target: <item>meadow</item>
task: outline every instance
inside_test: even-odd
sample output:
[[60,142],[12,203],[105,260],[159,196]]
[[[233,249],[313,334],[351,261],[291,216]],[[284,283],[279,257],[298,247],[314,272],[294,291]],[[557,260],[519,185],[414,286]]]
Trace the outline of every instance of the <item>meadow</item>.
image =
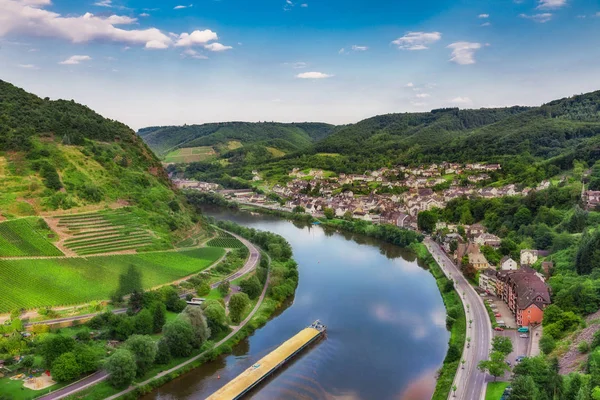
[[164,162],[171,163],[187,163],[201,161],[205,161],[215,157],[216,154],[213,148],[209,146],[201,146],[199,147],[183,148],[172,151],[167,154],[164,158]]
[[118,287],[119,278],[133,264],[141,274],[143,287],[147,289],[176,280],[205,269],[225,254],[223,249],[210,247],[178,252],[156,252],[131,255],[123,255],[30,260],[0,259],[0,280],[2,287],[0,294],[0,313],[8,312],[16,308],[32,308],[78,304],[94,300],[109,299]]
[[243,243],[231,235],[225,232],[217,230],[217,238],[212,239],[205,244],[208,246],[222,248],[240,248],[244,247]]
[[46,256],[59,256],[63,255],[61,251],[52,244],[48,238],[52,233],[42,221],[40,218],[22,218],[0,223],[0,257]]

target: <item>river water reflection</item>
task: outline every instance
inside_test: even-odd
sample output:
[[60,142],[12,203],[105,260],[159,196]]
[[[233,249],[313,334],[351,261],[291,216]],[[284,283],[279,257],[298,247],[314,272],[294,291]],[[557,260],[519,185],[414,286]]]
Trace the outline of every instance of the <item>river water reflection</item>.
[[219,219],[229,219],[246,226],[277,233],[285,237],[292,245],[295,258],[299,265],[299,285],[295,296],[266,325],[235,347],[231,355],[223,356],[184,375],[148,395],[143,399],[203,399],[313,321],[319,319],[328,326],[327,338],[316,343],[247,397],[254,399],[388,399],[417,400],[430,398],[435,386],[435,374],[441,365],[447,349],[448,333],[445,328],[445,309],[434,279],[429,272],[420,267],[411,252],[364,236],[339,233],[317,226],[300,224],[270,217],[212,209],[205,212]]

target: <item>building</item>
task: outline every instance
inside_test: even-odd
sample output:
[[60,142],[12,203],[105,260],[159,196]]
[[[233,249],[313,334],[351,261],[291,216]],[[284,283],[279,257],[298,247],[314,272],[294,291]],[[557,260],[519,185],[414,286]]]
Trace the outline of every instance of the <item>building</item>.
[[516,262],[512,258],[508,256],[504,256],[500,261],[499,265],[502,271],[503,270],[514,270],[518,269],[518,266]]
[[492,247],[497,248],[500,246],[501,240],[498,236],[491,234],[487,233],[483,233],[481,234],[475,238],[475,243],[479,244],[481,246],[487,245]]
[[489,264],[487,260],[483,254],[479,252],[475,252],[477,253],[472,253],[468,254],[468,256],[469,264],[473,266],[476,270],[481,270],[489,268]]
[[490,294],[497,295],[497,284],[498,280],[497,278],[497,274],[495,270],[490,268],[488,268],[481,271],[479,275],[479,287],[486,291],[486,292]]
[[538,258],[547,256],[549,253],[548,251],[538,250],[524,249],[526,250],[521,250],[520,257],[520,264],[523,265],[530,266],[534,264],[538,259]]
[[543,319],[543,315],[545,307],[550,304],[550,295],[548,287],[540,275],[534,270],[528,267],[524,267],[514,271],[508,271],[498,277],[504,282],[502,298],[507,304],[512,313],[515,315],[517,325],[522,326],[528,326],[532,324],[540,324]]
[[467,228],[467,232],[470,237],[476,237],[480,235],[485,232],[485,228],[481,225],[482,224],[476,223]]
[[600,206],[600,191],[595,191],[587,190],[589,191],[585,191],[583,195],[583,199],[586,204],[586,208],[589,209],[595,209],[599,204]]

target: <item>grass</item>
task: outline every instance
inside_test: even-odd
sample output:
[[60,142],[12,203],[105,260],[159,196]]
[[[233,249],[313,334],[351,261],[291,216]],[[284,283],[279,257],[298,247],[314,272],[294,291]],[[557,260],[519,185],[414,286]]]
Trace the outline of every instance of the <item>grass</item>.
[[201,248],[192,250],[177,252],[157,252],[129,255],[102,256],[86,258],[78,257],[58,259],[46,259],[28,260],[8,259],[0,260],[0,280],[3,289],[0,293],[0,313],[9,311],[16,308],[36,308],[46,306],[58,306],[85,303],[94,300],[108,299],[117,288],[120,275],[125,273],[131,265],[135,266],[141,274],[144,288],[149,288],[177,280],[191,274],[201,271],[223,256],[224,250],[217,248]]
[[201,146],[199,147],[183,148],[172,151],[165,155],[164,161],[168,163],[186,163],[204,161],[214,158],[216,154],[213,148],[209,146]]
[[509,382],[489,382],[487,386],[485,400],[499,400],[501,397],[504,391],[510,384]]
[[39,225],[41,220],[40,218],[22,218],[0,223],[0,257],[39,256],[59,256],[63,255],[61,251],[52,244],[48,238],[55,234],[50,230]]
[[56,384],[50,387],[43,390],[33,390],[27,389],[23,387],[24,381],[22,380],[11,380],[7,378],[2,378],[4,379],[0,379],[0,395],[8,396],[5,398],[12,400],[31,400],[42,395],[58,389],[66,385],[67,384]]
[[283,157],[286,153],[276,148],[272,147],[266,147],[267,150],[275,157],[280,158],[278,157]]
[[231,235],[223,231],[217,230],[217,237],[207,242],[206,245],[211,247],[230,248],[240,248],[244,247],[243,243]]

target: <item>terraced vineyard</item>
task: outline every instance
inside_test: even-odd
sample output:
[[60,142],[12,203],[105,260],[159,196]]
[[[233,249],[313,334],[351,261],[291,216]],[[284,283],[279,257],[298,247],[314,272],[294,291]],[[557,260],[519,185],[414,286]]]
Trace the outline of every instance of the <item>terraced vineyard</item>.
[[211,247],[228,248],[239,248],[244,247],[243,243],[228,233],[218,230],[218,236],[215,238],[208,241],[206,245]]
[[46,224],[39,218],[23,218],[0,223],[0,257],[44,256],[60,256],[64,254],[50,242],[47,237],[52,234]]
[[64,241],[64,246],[81,256],[127,250],[138,250],[153,244],[155,240],[151,232],[139,220],[135,215],[124,210],[116,210],[82,214],[58,216],[58,227],[64,230],[66,234],[73,235]]
[[24,260],[14,259],[0,259],[0,313],[8,312],[16,308],[36,308],[46,306],[57,306],[83,303],[93,300],[109,299],[118,286],[120,276],[133,264],[141,274],[144,288],[149,288],[170,282],[201,271],[223,256],[225,250],[217,248],[199,248],[192,250],[176,252],[172,251],[124,255],[100,256],[85,258],[78,257],[66,258]]

